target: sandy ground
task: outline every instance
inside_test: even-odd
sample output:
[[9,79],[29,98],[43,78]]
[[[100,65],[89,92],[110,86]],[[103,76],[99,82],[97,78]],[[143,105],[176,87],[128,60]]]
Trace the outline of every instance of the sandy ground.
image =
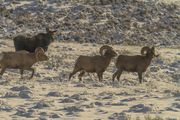
[[[158,116],[165,119],[172,118],[179,120],[180,118],[180,82],[179,77],[173,77],[179,75],[178,61],[180,60],[180,53],[179,48],[157,48],[158,53],[160,53],[160,57],[153,60],[147,71],[142,78],[147,81],[140,85],[137,78],[137,74],[124,72],[122,75],[120,82],[112,82],[112,74],[115,70],[114,65],[114,59],[112,60],[110,65],[105,73],[103,82],[98,82],[96,74],[86,74],[83,78],[83,82],[79,82],[78,79],[77,74],[73,77],[71,81],[68,81],[68,77],[73,68],[76,58],[80,55],[92,55],[99,54],[99,47],[102,45],[85,43],[81,44],[77,43],[72,43],[54,42],[50,47],[47,54],[50,58],[50,60],[46,62],[41,62],[34,65],[36,72],[34,78],[30,80],[26,78],[31,74],[29,72],[25,73],[25,77],[22,81],[18,70],[7,70],[0,81],[0,120],[12,119],[16,120],[33,119],[40,119],[44,120],[48,119],[81,120],[100,120],[109,119],[120,120],[126,117],[133,120],[138,117],[144,119],[148,116],[153,117]],[[141,47],[130,46],[112,45],[118,54],[126,54],[131,55],[140,54]],[[13,45],[11,40],[0,40],[0,51],[14,51]]]

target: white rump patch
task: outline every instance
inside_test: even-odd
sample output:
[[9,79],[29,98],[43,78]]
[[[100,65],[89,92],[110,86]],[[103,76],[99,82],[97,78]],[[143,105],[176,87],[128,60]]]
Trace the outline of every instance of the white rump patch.
[[2,60],[4,55],[1,53],[0,54],[0,60]]

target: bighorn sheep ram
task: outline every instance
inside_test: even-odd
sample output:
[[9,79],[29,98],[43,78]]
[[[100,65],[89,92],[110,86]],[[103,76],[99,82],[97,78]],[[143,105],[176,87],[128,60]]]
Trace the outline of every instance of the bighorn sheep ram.
[[6,68],[19,69],[20,69],[21,79],[23,76],[23,71],[26,70],[32,71],[32,75],[31,75],[30,79],[33,77],[34,73],[34,68],[33,70],[32,65],[36,63],[37,62],[41,61],[45,61],[49,59],[48,58],[45,54],[44,50],[40,47],[36,48],[36,49],[34,53],[30,53],[24,50],[15,52],[4,52],[0,53],[0,62],[1,70],[0,74],[1,78],[4,72],[5,72]]
[[15,48],[16,51],[25,50],[29,52],[34,52],[37,47],[41,47],[45,50],[43,51],[47,51],[48,47],[50,44],[51,43],[54,41],[53,36],[56,31],[50,31],[47,27],[46,30],[47,33],[40,33],[32,37],[28,37],[23,35],[19,35],[14,38],[13,40]]
[[[150,48],[146,46],[141,49],[141,53],[142,55],[129,56],[125,55],[119,55],[115,64],[115,65],[117,69],[117,70],[113,75],[112,81],[113,79],[113,82],[116,76],[117,78],[118,82],[123,71],[133,72],[137,72],[138,73],[139,81],[141,84],[142,82],[142,73],[146,71],[147,67],[150,65],[152,58],[157,57],[160,55],[155,55],[155,49],[154,47]],[[146,55],[145,53],[146,51]]]
[[117,55],[115,51],[114,52],[113,48],[107,45],[105,45],[101,47],[99,53],[100,51],[100,55],[92,56],[79,56],[77,60],[76,61],[74,69],[72,73],[70,73],[69,77],[69,81],[73,75],[80,71],[81,71],[79,75],[79,77],[78,75],[80,81],[82,80],[82,76],[86,73],[84,72],[93,73],[97,73],[99,80],[100,81],[102,81],[103,77],[103,73],[106,69],[110,63],[111,59]]

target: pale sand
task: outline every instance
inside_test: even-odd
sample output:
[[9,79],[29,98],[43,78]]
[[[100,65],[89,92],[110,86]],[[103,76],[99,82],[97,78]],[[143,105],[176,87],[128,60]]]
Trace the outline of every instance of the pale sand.
[[[153,117],[157,115],[163,118],[180,118],[180,107],[175,107],[174,103],[179,103],[180,99],[180,95],[177,95],[180,90],[180,83],[172,82],[171,76],[163,71],[170,69],[160,69],[156,72],[151,72],[149,67],[143,78],[148,81],[140,85],[138,82],[137,74],[124,72],[119,82],[115,81],[114,83],[111,82],[112,73],[114,70],[114,59],[104,74],[104,80],[101,84],[98,80],[96,74],[89,76],[87,73],[83,78],[83,82],[78,82],[78,74],[75,75],[70,82],[67,81],[69,73],[72,71],[76,58],[80,55],[92,55],[99,54],[99,49],[101,45],[84,43],[83,44],[73,43],[60,43],[56,42],[49,46],[49,49],[47,53],[50,58],[48,62],[37,63],[34,67],[36,70],[36,74],[32,80],[24,79],[25,80],[20,80],[19,70],[7,70],[3,76],[3,78],[0,82],[1,86],[0,95],[1,106],[8,105],[13,109],[9,111],[0,110],[0,119],[11,119],[13,118],[19,120],[30,119],[34,120],[42,116],[47,119],[55,119],[50,117],[52,113],[56,113],[59,117],[58,119],[62,119],[69,120],[73,118],[73,120],[80,120],[109,119],[113,113],[120,113],[124,111],[127,115],[131,116],[132,120],[139,116],[142,120],[145,116],[149,115]],[[151,65],[159,67],[163,65],[167,66],[175,61],[180,60],[180,52],[178,48],[157,48],[160,57],[153,60]],[[29,88],[31,92],[30,96],[31,98],[24,99],[20,97],[7,97],[3,98],[7,92],[18,94],[20,92],[11,90],[9,89],[16,86],[25,86]],[[130,46],[112,45],[119,55],[120,53],[132,55],[139,54],[141,47]],[[0,44],[0,51],[14,51],[12,40],[2,40],[4,45]],[[23,108],[27,110],[33,110],[32,115],[28,116],[15,115],[15,114],[19,108]],[[43,101],[49,105],[49,107],[45,107],[38,109],[33,108],[38,101]],[[57,97],[46,96],[48,93],[56,91],[61,94]],[[165,63],[161,64],[156,63],[159,58],[161,60]],[[130,107],[136,105],[140,106],[140,108],[134,109]],[[27,73],[23,76],[27,77],[31,74]],[[74,107],[67,109],[72,106]]]

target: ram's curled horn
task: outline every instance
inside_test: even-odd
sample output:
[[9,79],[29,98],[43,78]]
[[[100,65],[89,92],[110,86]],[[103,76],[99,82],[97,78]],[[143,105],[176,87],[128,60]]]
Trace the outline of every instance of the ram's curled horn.
[[100,49],[100,50],[99,52],[102,57],[104,54],[104,52],[102,51],[107,50],[113,50],[113,48],[107,45],[103,45]]
[[39,61],[40,55],[44,54],[44,52],[43,48],[39,47],[35,49],[35,52],[36,60]]
[[[146,55],[147,53],[148,49],[149,50],[151,49],[147,46],[146,46],[141,49],[141,53],[142,55]],[[145,51],[146,53],[144,53]]]
[[43,53],[44,55],[44,51],[43,48],[39,47],[35,49],[35,53]]

